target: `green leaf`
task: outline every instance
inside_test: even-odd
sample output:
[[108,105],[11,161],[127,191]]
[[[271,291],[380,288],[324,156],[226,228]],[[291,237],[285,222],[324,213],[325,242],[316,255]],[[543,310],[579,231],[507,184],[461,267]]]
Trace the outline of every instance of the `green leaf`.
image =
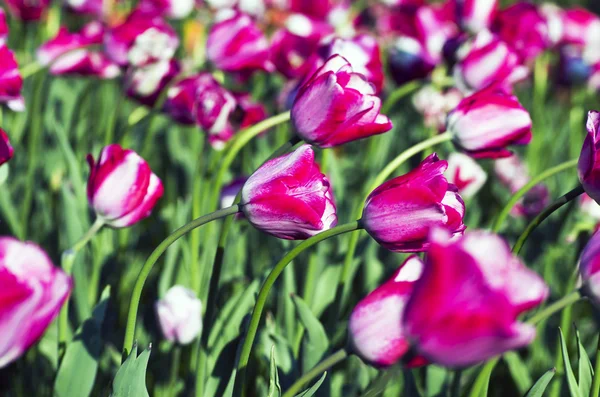
[[552,368],[542,375],[531,388],[524,397],[542,397],[547,387],[554,376],[556,372],[556,368]]
[[426,397],[433,397],[437,396],[444,395],[446,389],[448,376],[448,372],[445,368],[433,365],[427,366],[426,379]]
[[135,344],[129,356],[119,369],[113,381],[111,397],[150,397],[146,387],[146,370],[151,350],[151,345],[137,357],[137,344]]
[[566,344],[562,330],[559,328],[561,348],[562,355],[566,374],[567,378],[567,382],[571,397],[583,397],[580,392],[576,379],[571,366]]
[[513,379],[518,389],[520,394],[526,393],[531,387],[533,383],[530,373],[528,368],[522,360],[518,353],[511,351],[504,354],[503,358],[507,365]]
[[94,309],[91,317],[82,324],[76,333],[72,342],[68,344],[65,353],[62,363],[58,371],[54,387],[54,397],[80,397],[89,396],[93,388],[98,367],[98,362],[102,351],[103,343],[101,333],[101,329],[110,296],[110,287],[106,287],[102,294],[100,301]]
[[293,295],[292,299],[294,303],[299,320],[306,329],[303,339],[302,350],[302,368],[306,372],[320,362],[329,347],[329,341],[327,335],[323,326],[303,300],[300,297]]
[[2,164],[4,165],[0,166],[0,186],[1,186],[5,183],[8,178],[9,174],[9,165],[7,164]]
[[487,397],[487,396],[491,374],[497,363],[500,358],[494,358],[485,363],[473,386],[469,395],[469,397]]
[[297,395],[295,396],[298,397],[312,397],[318,390],[322,384],[324,382],[328,372],[324,372],[320,379],[312,386],[308,389],[304,391]]
[[281,387],[279,383],[279,379],[277,367],[275,359],[275,346],[271,347],[270,362],[270,374],[269,389],[267,397],[281,397],[282,392]]
[[591,388],[594,372],[592,364],[581,342],[579,330],[575,328],[576,337],[578,346],[578,373],[579,389],[581,396],[586,397],[589,395]]

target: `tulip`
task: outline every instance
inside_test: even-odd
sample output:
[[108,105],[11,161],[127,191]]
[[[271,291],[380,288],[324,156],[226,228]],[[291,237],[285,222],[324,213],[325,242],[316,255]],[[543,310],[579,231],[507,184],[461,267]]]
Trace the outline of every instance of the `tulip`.
[[593,75],[594,69],[594,65],[589,64],[583,57],[582,51],[578,48],[574,46],[565,46],[560,49],[560,55],[557,73],[557,79],[559,83],[567,86],[580,85],[587,83]]
[[336,207],[334,201],[330,184],[326,177],[321,173],[318,165],[315,161],[313,149],[308,145],[302,145],[292,153],[267,161],[249,177],[242,189],[241,201],[242,211],[252,225],[262,231],[283,239],[305,239],[320,232],[331,228],[337,224]]
[[0,128],[0,166],[7,162],[13,157],[14,151],[13,147],[11,145],[7,135],[5,131]]
[[12,111],[23,111],[25,108],[25,103],[21,93],[23,82],[22,78],[20,74],[14,53],[3,43],[0,46],[0,103],[5,103]]
[[17,18],[23,21],[36,21],[40,20],[45,13],[49,6],[50,0],[5,0],[5,3],[9,11]]
[[426,158],[417,168],[406,174],[388,181],[376,188],[367,198],[363,212],[362,221],[364,228],[379,244],[394,252],[417,252],[426,250],[429,244],[427,240],[429,230],[436,226],[442,226],[448,229],[453,235],[461,235],[465,229],[463,222],[465,207],[455,185],[449,183],[443,174],[448,166],[447,162],[439,160],[438,156],[434,153]]
[[492,22],[498,7],[498,0],[457,0],[457,16],[460,23],[463,28],[473,33],[477,33],[490,28]]
[[353,351],[364,360],[374,365],[381,367],[391,366],[400,360],[409,350],[409,342],[406,338],[402,324],[402,319],[405,306],[412,292],[414,283],[420,278],[423,270],[423,263],[418,256],[412,255],[397,269],[390,279],[373,291],[358,303],[351,313],[348,326],[349,332],[349,340]]
[[586,192],[591,198],[600,203],[600,158],[598,149],[600,146],[598,142],[600,138],[600,112],[596,111],[589,111],[586,126],[588,132],[585,138],[582,148],[578,163],[578,173],[579,179]]
[[548,30],[548,37],[552,46],[556,46],[562,39],[564,32],[564,28],[563,17],[564,13],[562,9],[558,5],[551,3],[544,3],[540,5],[539,10],[545,20]]
[[351,65],[342,56],[334,55],[305,82],[299,90],[291,110],[291,120],[299,136],[305,141],[321,147],[330,147],[388,131],[392,128],[392,124],[387,116],[380,114],[381,100],[376,96],[373,85],[367,82],[362,75],[354,72]]
[[122,66],[130,65],[138,67],[162,61],[168,61],[172,59],[179,44],[179,40],[175,31],[156,13],[139,9],[132,12],[123,23],[108,30],[104,40],[107,53],[113,61]]
[[579,208],[587,217],[591,218],[595,221],[600,221],[600,205],[594,200],[586,194],[582,194],[579,203]]
[[193,291],[180,285],[177,285],[170,288],[162,299],[156,303],[156,310],[161,330],[165,338],[170,341],[182,345],[190,344],[196,337],[200,335],[202,328],[202,304]]
[[266,119],[267,117],[267,111],[262,103],[253,101],[251,95],[248,93],[233,93],[237,104],[237,110],[240,114],[239,121],[239,128],[242,129],[248,128]]
[[65,0],[65,3],[69,9],[73,12],[78,14],[91,15],[97,17],[102,17],[104,13],[104,4],[108,0]]
[[413,105],[417,111],[424,116],[424,123],[426,127],[433,128],[441,132],[445,130],[445,126],[447,114],[459,104],[463,97],[462,93],[457,89],[453,89],[443,92],[431,85],[427,85],[419,90],[413,97]]
[[235,179],[231,182],[223,187],[220,194],[220,204],[221,208],[225,208],[229,207],[233,205],[236,197],[246,182],[248,178],[246,177],[240,177]]
[[515,193],[527,184],[530,179],[528,170],[525,164],[521,160],[518,155],[514,154],[513,155],[495,160],[494,165],[494,172],[502,183],[509,189],[511,193]]
[[129,226],[149,216],[158,199],[162,196],[163,192],[162,182],[151,170],[146,161],[133,151],[124,149],[115,143],[103,148],[97,163],[90,154],[87,159],[90,167],[90,174],[87,187],[87,194],[89,203],[99,218],[103,220],[105,224],[117,228]]
[[182,19],[187,17],[193,11],[195,4],[195,0],[141,0],[138,6],[141,9],[163,15],[170,18],[177,19]]
[[180,67],[177,60],[171,59],[172,60],[160,61],[136,68],[131,68],[127,74],[126,83],[127,95],[150,107],[154,106],[162,91],[180,72]]
[[517,256],[513,255],[507,243],[500,237],[489,232],[479,231],[468,233],[456,239],[443,229],[434,229],[430,236],[430,246],[421,278],[415,282],[413,291],[407,303],[403,320],[403,324],[407,337],[415,345],[416,351],[432,362],[449,367],[462,367],[486,360],[510,350],[520,348],[530,343],[535,338],[535,326],[517,321],[521,314],[541,304],[548,295],[548,288],[541,277],[524,265]]
[[8,36],[9,30],[8,24],[6,19],[6,15],[3,9],[1,7],[0,10],[0,44],[4,44],[6,41]]
[[284,0],[283,3],[287,5],[287,9],[293,12],[298,13],[304,14],[314,18],[323,20],[327,18],[333,6],[334,1],[330,0],[322,0],[317,2],[310,0]]
[[549,205],[550,197],[547,186],[543,184],[538,184],[531,188],[517,204],[512,209],[510,213],[512,216],[519,217],[533,218]]
[[388,66],[392,77],[397,85],[402,85],[410,81],[424,79],[432,72],[435,67],[435,62],[430,58],[421,42],[414,38],[406,36],[397,39],[389,49]]
[[257,70],[273,71],[275,66],[270,62],[268,42],[264,34],[248,15],[230,10],[221,10],[216,17],[217,21],[210,30],[206,44],[207,58],[219,69],[229,72],[251,72]]
[[96,76],[100,78],[112,78],[117,77],[120,73],[119,65],[109,60],[102,52],[93,52],[86,48],[92,45],[101,44],[103,40],[104,29],[101,23],[97,22],[91,22],[84,26],[80,33],[69,33],[66,27],[61,27],[58,33],[55,37],[39,47],[36,54],[38,62],[44,66],[50,66],[50,72],[55,75],[68,74],[75,74],[92,76]]
[[579,271],[581,275],[583,284],[583,290],[591,299],[595,304],[600,303],[600,231],[596,231],[586,245],[582,252],[579,267]]
[[62,270],[54,266],[45,252],[36,244],[29,242],[22,242],[10,237],[0,237],[0,283],[3,291],[0,315],[0,369],[15,360],[40,338],[50,324],[57,316],[62,306],[67,299],[72,287],[72,280]]
[[487,174],[479,164],[470,157],[461,153],[451,153],[448,159],[448,168],[446,172],[447,180],[456,186],[461,196],[466,199],[475,196],[485,183],[487,179]]
[[490,87],[498,87],[510,92],[513,84],[523,80],[528,76],[528,69],[520,64],[518,55],[502,40],[487,31],[482,31],[471,40],[467,42],[458,50],[457,61],[453,72],[457,86],[465,93],[481,90]]
[[217,10],[228,9],[236,9],[245,13],[249,15],[258,17],[262,17],[265,12],[266,6],[272,4],[264,4],[268,2],[264,0],[205,0],[205,3],[212,8]]
[[562,12],[563,33],[559,44],[568,44],[577,45],[585,48],[598,46],[600,43],[600,17],[597,15],[583,8],[572,8]]
[[524,145],[529,143],[532,137],[531,131],[532,123],[530,116],[526,109],[522,107],[517,98],[504,92],[496,90],[484,90],[476,93],[462,100],[456,108],[447,117],[447,130],[452,134],[455,145],[460,149],[475,158],[498,158],[510,156],[511,152],[506,149],[506,145]]
[[422,43],[426,53],[431,62],[437,65],[443,60],[443,49],[447,41],[459,34],[459,29],[455,21],[455,11],[452,2],[447,2],[437,5],[427,5],[419,7],[415,15],[416,38]]

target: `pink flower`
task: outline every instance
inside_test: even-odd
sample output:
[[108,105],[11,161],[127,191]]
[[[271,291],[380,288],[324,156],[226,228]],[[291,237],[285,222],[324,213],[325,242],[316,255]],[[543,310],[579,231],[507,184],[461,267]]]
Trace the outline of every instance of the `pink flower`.
[[0,166],[10,160],[13,156],[14,150],[10,143],[9,139],[5,131],[0,128]]
[[257,70],[273,71],[274,67],[270,61],[268,42],[264,34],[248,15],[230,10],[222,10],[216,15],[217,20],[210,30],[206,44],[207,58],[219,69],[229,72],[251,72]]
[[271,2],[267,0],[205,0],[205,3],[212,8],[217,10],[228,9],[235,9],[245,13],[252,16],[258,17],[262,17],[265,11],[267,5],[271,6],[272,4],[266,4]]
[[588,195],[584,193],[581,196],[579,203],[580,210],[588,217],[593,219],[595,221],[600,221],[600,205]]
[[494,24],[494,30],[498,32],[499,37],[518,53],[523,62],[531,61],[551,45],[547,22],[545,18],[536,5],[524,2],[518,2],[498,12]]
[[322,50],[322,54],[325,58],[329,58],[334,55],[339,55],[346,59],[352,66],[354,72],[362,74],[368,81],[374,85],[376,93],[380,93],[383,88],[384,77],[379,46],[376,39],[372,36],[367,34],[360,34],[350,39],[331,37]]
[[581,275],[583,283],[583,289],[596,305],[600,302],[600,231],[596,231],[586,245],[581,255],[579,266],[579,271]]
[[600,112],[596,111],[589,111],[586,126],[588,133],[584,141],[578,163],[578,173],[579,179],[587,194],[596,201],[600,203],[600,158],[599,154],[600,146]]
[[35,21],[40,20],[45,13],[49,5],[50,0],[5,0],[6,5],[11,13],[17,18],[24,21]]
[[87,187],[88,202],[96,213],[107,225],[117,228],[129,226],[149,216],[158,199],[163,195],[163,188],[161,180],[152,172],[147,162],[132,150],[125,150],[117,144],[112,144],[103,148],[97,163],[90,154],[87,159],[90,167],[90,174]]
[[457,106],[463,98],[463,96],[459,89],[453,88],[445,92],[440,91],[432,85],[427,85],[420,89],[413,97],[413,105],[417,111],[424,116],[424,122],[425,126],[436,129],[441,132],[445,130],[447,114]]
[[180,285],[177,285],[170,288],[162,299],[156,303],[156,311],[162,333],[167,340],[183,345],[191,343],[194,339],[200,335],[202,328],[202,304],[193,291]]
[[521,65],[517,53],[510,49],[507,43],[487,31],[483,31],[459,48],[457,56],[457,62],[454,68],[454,76],[458,87],[464,92],[478,91],[490,87],[498,87],[511,92],[513,84],[523,80],[528,76],[529,71],[525,66]]
[[237,104],[237,110],[239,114],[235,121],[237,121],[236,125],[239,125],[239,129],[244,129],[250,127],[267,118],[267,111],[264,105],[261,103],[254,101],[249,93],[233,93]]
[[458,239],[452,238],[448,232],[441,229],[434,229],[430,236],[430,245],[422,277],[415,282],[413,292],[407,303],[403,323],[407,335],[418,351],[433,363],[454,367],[471,365],[528,344],[535,338],[535,327],[518,321],[521,314],[539,305],[548,295],[548,288],[542,278],[522,264],[520,259],[512,254],[509,247],[501,237],[487,232],[479,231],[468,233]]
[[388,67],[392,77],[397,85],[402,85],[407,82],[426,78],[432,72],[436,65],[435,61],[430,57],[422,43],[418,40],[412,37],[404,36],[397,39],[389,49],[388,62]]
[[429,230],[436,226],[442,226],[448,229],[453,235],[461,235],[465,228],[463,221],[465,207],[455,185],[448,183],[443,174],[448,165],[446,161],[440,161],[435,153],[426,158],[418,167],[406,174],[388,181],[376,188],[367,198],[363,212],[362,219],[365,230],[380,244],[393,252],[417,252],[426,250],[429,244],[427,240]]
[[530,179],[528,170],[526,166],[516,154],[507,157],[496,159],[494,163],[494,169],[495,173],[503,184],[509,189],[511,193],[515,193],[527,184]]
[[39,47],[36,54],[38,62],[44,66],[50,66],[50,72],[55,75],[68,74],[73,74],[95,76],[108,79],[116,77],[120,74],[119,66],[111,61],[101,52],[92,51],[86,47],[94,45],[101,44],[103,40],[104,28],[100,22],[93,21],[83,27],[80,33],[69,33],[66,27],[61,27],[58,33],[55,37]]
[[21,93],[23,83],[14,54],[5,44],[0,43],[0,103],[5,103],[12,111],[23,111],[25,108],[25,103]]
[[479,164],[470,157],[461,153],[451,153],[448,158],[448,168],[445,174],[449,183],[454,184],[457,188],[460,195],[466,199],[470,198],[476,195],[479,190],[483,187],[487,179],[487,174]]
[[104,13],[104,5],[103,3],[107,0],[65,0],[65,3],[69,9],[75,13],[79,14],[90,15],[97,17],[102,17]]
[[446,2],[438,5],[427,5],[419,7],[415,15],[415,25],[417,34],[416,38],[422,43],[428,57],[432,63],[437,64],[443,60],[443,48],[447,41],[459,34],[459,29],[455,21],[455,9],[452,2]]
[[141,9],[163,15],[170,18],[177,19],[182,19],[187,17],[193,10],[195,6],[195,0],[140,0],[138,7]]
[[160,61],[135,68],[130,68],[127,73],[126,80],[126,91],[127,95],[150,107],[154,106],[162,90],[180,73],[180,66],[175,58],[170,60]]
[[563,33],[560,42],[562,44],[571,44],[583,47],[598,45],[600,40],[600,17],[597,15],[583,8],[578,8],[578,7],[562,11]]
[[317,2],[310,0],[283,0],[287,7],[284,7],[290,11],[307,15],[314,18],[323,20],[327,18],[333,6],[334,0],[322,0]]
[[470,32],[475,33],[488,29],[491,25],[493,19],[498,8],[498,0],[457,0],[456,2],[458,19],[462,27]]
[[179,44],[179,40],[175,31],[159,16],[155,13],[139,9],[132,12],[123,23],[109,29],[105,37],[106,52],[112,60],[122,66],[131,65],[138,67],[162,61],[167,61],[172,59]]
[[423,270],[423,263],[418,256],[412,255],[399,267],[388,281],[378,287],[358,303],[351,313],[348,326],[349,330],[349,339],[353,351],[364,360],[376,366],[390,366],[399,361],[408,351],[410,347],[402,325],[402,319],[406,303],[412,292],[414,283],[420,278]]
[[0,317],[0,368],[14,361],[39,339],[51,323],[57,316],[63,304],[67,299],[72,287],[72,281],[61,269],[54,267],[49,257],[39,246],[30,242],[21,242],[11,237],[0,237],[0,285],[2,285]]
[[303,145],[291,153],[268,161],[264,164],[250,176],[242,189],[242,195],[241,204],[243,212],[253,226],[262,231],[283,239],[304,239],[335,226],[337,222],[336,207],[334,201],[330,184],[326,177],[321,173],[318,165],[314,159],[314,153],[310,145]]
[[549,204],[550,198],[548,188],[543,184],[537,184],[528,191],[525,195],[512,209],[510,213],[512,216],[519,217],[533,218],[537,215]]
[[532,137],[531,131],[532,122],[528,112],[518,101],[516,97],[497,90],[482,90],[462,100],[456,108],[448,115],[447,124],[447,129],[453,136],[453,141],[457,147],[475,158],[497,158],[510,156],[511,152],[505,148],[509,145],[524,145],[529,143]]
[[9,30],[8,25],[6,19],[6,15],[3,9],[1,7],[0,9],[0,43],[5,43],[8,36]]
[[387,116],[380,114],[381,100],[376,96],[374,86],[367,82],[362,75],[354,72],[349,62],[339,55],[334,55],[306,81],[299,90],[291,110],[291,119],[297,133],[303,140],[321,147],[330,147],[388,131],[392,128],[392,124]]

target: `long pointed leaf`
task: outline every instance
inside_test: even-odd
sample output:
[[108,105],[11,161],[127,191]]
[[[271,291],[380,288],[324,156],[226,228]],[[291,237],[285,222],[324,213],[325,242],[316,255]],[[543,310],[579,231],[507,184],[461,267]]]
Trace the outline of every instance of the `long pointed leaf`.
[[527,393],[524,397],[542,397],[547,387],[554,376],[556,372],[556,368],[552,368],[545,373],[541,376]]
[[559,328],[561,348],[567,381],[568,386],[571,397],[583,397],[580,392],[574,373],[571,366],[566,344],[562,330]]
[[591,388],[594,372],[592,364],[581,342],[580,334],[577,328],[575,328],[576,337],[578,346],[578,375],[579,389],[581,396],[585,397],[589,396]]

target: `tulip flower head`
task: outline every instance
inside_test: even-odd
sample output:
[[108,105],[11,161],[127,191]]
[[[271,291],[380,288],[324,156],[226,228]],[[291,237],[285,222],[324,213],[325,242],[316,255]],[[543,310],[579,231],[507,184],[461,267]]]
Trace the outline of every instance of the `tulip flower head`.
[[596,231],[592,236],[582,252],[579,267],[580,274],[582,278],[583,286],[583,290],[596,305],[600,304],[600,231]]
[[517,321],[521,314],[539,305],[548,295],[548,288],[541,277],[526,267],[511,251],[507,243],[500,237],[488,232],[478,231],[467,233],[462,237],[454,238],[444,229],[433,229],[430,236],[430,246],[421,278],[415,282],[413,291],[407,303],[403,320],[403,325],[407,336],[418,352],[431,362],[450,367],[462,367],[486,360],[510,350],[520,348],[530,343],[535,338],[535,326]]
[[392,124],[387,116],[380,114],[381,100],[376,96],[374,87],[361,75],[354,72],[349,62],[339,55],[332,55],[300,88],[291,110],[291,120],[298,135],[305,141],[321,147],[330,147],[388,131],[392,128]]
[[600,156],[599,154],[600,146],[599,142],[600,138],[600,112],[596,111],[589,111],[586,126],[588,132],[584,141],[578,163],[578,173],[579,179],[587,194],[597,202],[600,203]]
[[178,19],[186,18],[193,10],[195,5],[195,0],[143,0],[139,2],[138,7],[142,9],[157,13],[169,18]]
[[448,166],[447,162],[442,160],[434,153],[426,158],[418,167],[406,174],[388,181],[376,188],[367,198],[363,212],[362,219],[365,230],[380,244],[393,252],[417,252],[426,250],[429,244],[427,237],[431,228],[436,226],[445,227],[454,235],[461,235],[465,229],[463,222],[465,211],[464,203],[455,185],[449,183],[443,175]]
[[179,62],[175,59],[153,62],[140,67],[131,67],[128,71],[126,77],[126,91],[127,95],[148,106],[153,107],[158,99],[163,89],[179,74],[180,70]]
[[353,310],[349,320],[349,338],[352,350],[364,360],[376,366],[389,366],[395,364],[406,354],[410,347],[403,330],[402,321],[405,306],[412,292],[414,283],[419,279],[423,270],[423,263],[418,256],[412,255],[399,267],[390,279],[373,291],[358,303]]
[[49,6],[50,0],[5,0],[5,4],[12,15],[19,19],[23,21],[37,21],[41,19],[44,15]]
[[161,329],[164,336],[167,340],[183,345],[191,343],[196,337],[200,335],[202,328],[202,304],[193,291],[180,285],[177,285],[170,288],[162,299],[156,303],[156,311]]
[[25,108],[25,103],[21,93],[23,82],[14,53],[4,44],[4,43],[0,43],[0,103],[5,103],[12,111],[23,111]]
[[314,153],[310,145],[303,145],[291,153],[268,161],[255,171],[248,179],[242,189],[241,207],[244,214],[252,225],[262,231],[283,239],[306,239],[318,233],[331,228],[337,224],[336,207],[334,201],[330,184],[326,177],[321,172],[314,158]]
[[463,28],[473,33],[477,33],[487,29],[490,27],[498,7],[498,0],[456,0],[458,18],[460,23]]
[[92,156],[88,154],[88,161],[90,168],[90,174],[87,187],[88,202],[105,224],[117,228],[129,226],[149,216],[158,199],[163,195],[163,188],[161,180],[152,172],[146,161],[133,151],[124,149],[116,144],[104,147],[96,163]]
[[9,139],[5,131],[0,128],[0,166],[10,160],[13,156],[14,150],[10,143]]
[[33,344],[38,340],[57,316],[63,304],[67,299],[72,287],[72,282],[69,276],[60,269],[54,266],[45,252],[38,246],[30,242],[22,242],[10,237],[0,237],[0,282],[3,292],[0,314],[0,369],[18,358]]
[[456,186],[461,196],[466,199],[470,198],[476,195],[479,190],[483,187],[487,179],[487,174],[479,164],[469,156],[461,153],[451,153],[448,159],[448,168],[446,172],[447,180]]

